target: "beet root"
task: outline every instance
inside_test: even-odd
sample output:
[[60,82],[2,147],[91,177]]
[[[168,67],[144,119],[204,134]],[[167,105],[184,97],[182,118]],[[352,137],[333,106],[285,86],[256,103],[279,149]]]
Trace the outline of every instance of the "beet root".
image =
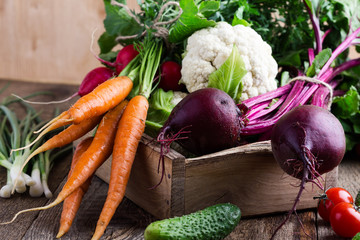
[[240,142],[240,138],[241,122],[240,117],[241,113],[234,101],[229,95],[219,89],[211,88],[204,88],[191,93],[176,105],[160,132],[158,139],[159,142],[163,142],[166,140],[175,140],[187,150],[192,153],[197,155],[201,155],[210,153],[237,146]]
[[304,166],[312,165],[312,167],[309,171],[310,175],[306,176],[309,180],[314,179],[314,171],[319,175],[329,172],[339,165],[345,153],[346,144],[344,131],[341,124],[337,118],[327,110],[322,108],[310,105],[304,105],[296,108],[283,116],[274,126],[271,137],[272,149],[275,158],[283,170],[288,174],[302,180]]
[[296,207],[307,182],[312,182],[323,190],[321,182],[321,175],[330,171],[340,164],[344,156],[346,148],[345,134],[341,124],[337,118],[327,110],[323,108],[311,105],[303,105],[293,109],[280,118],[272,129],[271,140],[272,151],[275,158],[281,168],[288,174],[301,180],[299,187],[299,191],[294,202],[294,204],[287,217],[274,232],[272,238],[290,217],[292,213],[296,211]]

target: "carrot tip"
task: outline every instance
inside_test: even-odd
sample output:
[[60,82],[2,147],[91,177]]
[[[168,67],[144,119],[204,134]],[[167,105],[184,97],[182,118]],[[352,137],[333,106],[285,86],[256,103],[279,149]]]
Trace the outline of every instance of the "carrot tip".
[[12,219],[10,221],[6,222],[0,223],[0,225],[5,225],[13,223],[17,218],[20,215],[27,212],[37,211],[50,209],[51,208],[57,205],[61,202],[62,202],[62,199],[57,198],[51,203],[47,205],[42,207],[38,207],[22,210],[16,213]]
[[58,104],[66,102],[70,100],[78,95],[76,92],[75,94],[74,94],[67,98],[62,100],[56,101],[43,102],[31,101],[25,99],[15,94],[13,94],[11,95],[17,98],[26,103],[32,104],[45,105],[54,104]]
[[61,238],[66,232],[60,229],[56,236],[56,238]]

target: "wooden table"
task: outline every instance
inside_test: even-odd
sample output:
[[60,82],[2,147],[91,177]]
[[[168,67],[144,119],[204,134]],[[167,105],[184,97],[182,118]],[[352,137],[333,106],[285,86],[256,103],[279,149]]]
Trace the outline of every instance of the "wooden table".
[[[14,240],[19,239],[54,239],[58,230],[62,206],[59,205],[51,209],[39,212],[32,212],[21,215],[14,223],[0,227],[0,239]],[[108,185],[99,178],[94,177],[90,188],[85,197],[71,229],[62,239],[90,239],[95,228],[97,220],[106,197]],[[102,239],[143,239],[143,232],[147,225],[156,219],[129,200],[125,198],[117,210]],[[233,232],[225,240],[252,239],[269,239],[274,229],[286,217],[286,213],[279,213],[271,215],[243,218]],[[38,91],[48,91],[53,92],[54,96],[46,96],[35,99],[40,101],[59,99],[72,95],[77,89],[75,86],[43,84],[0,80],[0,89],[9,83],[11,83],[5,91],[0,94],[0,99],[13,93],[22,96]],[[16,212],[27,208],[43,206],[54,200],[43,197],[32,198],[26,194],[16,194],[9,199],[0,199],[0,221],[4,222],[10,220]],[[329,224],[324,222],[317,214],[316,209],[311,209],[306,211],[299,211],[299,216],[307,233],[315,239],[343,239],[335,235]],[[360,160],[353,156],[346,156],[339,168],[339,186],[347,188],[354,197],[360,188],[358,182],[360,175]],[[57,161],[53,169],[49,180],[51,189],[56,197],[65,181],[68,171],[72,155],[70,154],[66,158]],[[295,215],[278,233],[276,239],[311,239],[305,235]],[[74,101],[59,105],[38,105],[34,107],[43,110],[44,117],[50,117],[55,107],[66,108]],[[0,187],[6,183],[6,171],[1,167],[0,172]]]

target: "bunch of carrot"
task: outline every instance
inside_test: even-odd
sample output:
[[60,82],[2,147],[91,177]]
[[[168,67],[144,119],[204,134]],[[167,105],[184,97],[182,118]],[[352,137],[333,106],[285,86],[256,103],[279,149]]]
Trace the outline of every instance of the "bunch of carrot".
[[[82,97],[66,111],[47,123],[38,136],[42,136],[50,131],[66,125],[71,125],[51,138],[32,153],[25,161],[22,167],[24,168],[31,158],[42,152],[68,144],[82,137],[97,125],[95,135],[82,141],[77,147],[67,181],[55,200],[47,206],[23,210],[17,213],[11,221],[3,224],[7,224],[13,222],[19,214],[31,211],[48,209],[64,201],[63,211],[60,222],[60,229],[57,237],[60,237],[68,231],[79,207],[81,200],[87,189],[91,178],[97,169],[112,154],[112,163],[108,194],[100,216],[92,239],[98,239],[102,236],[114,213],[124,196],[138,144],[145,129],[145,123],[149,106],[148,99],[153,89],[153,80],[157,72],[162,54],[162,41],[142,41],[140,48],[140,60],[136,59],[137,64],[130,64],[131,70],[127,69],[128,76],[120,76],[107,80],[88,94]],[[36,140],[24,148],[28,147],[38,141]],[[130,92],[132,97],[128,100]]]

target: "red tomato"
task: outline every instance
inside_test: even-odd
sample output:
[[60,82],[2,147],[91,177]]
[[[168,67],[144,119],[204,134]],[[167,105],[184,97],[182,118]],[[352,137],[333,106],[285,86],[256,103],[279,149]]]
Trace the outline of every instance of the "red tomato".
[[330,223],[332,227],[332,228],[336,234],[342,237],[352,238],[353,237],[359,232],[360,232],[360,212],[356,210],[353,204],[344,202],[341,202],[336,205],[332,210],[330,216]]
[[336,187],[327,190],[325,194],[327,195],[324,198],[319,201],[318,208],[318,212],[321,218],[328,222],[330,221],[330,215],[331,211],[335,205],[341,202],[353,203],[353,198],[350,193],[346,190],[342,188]]

